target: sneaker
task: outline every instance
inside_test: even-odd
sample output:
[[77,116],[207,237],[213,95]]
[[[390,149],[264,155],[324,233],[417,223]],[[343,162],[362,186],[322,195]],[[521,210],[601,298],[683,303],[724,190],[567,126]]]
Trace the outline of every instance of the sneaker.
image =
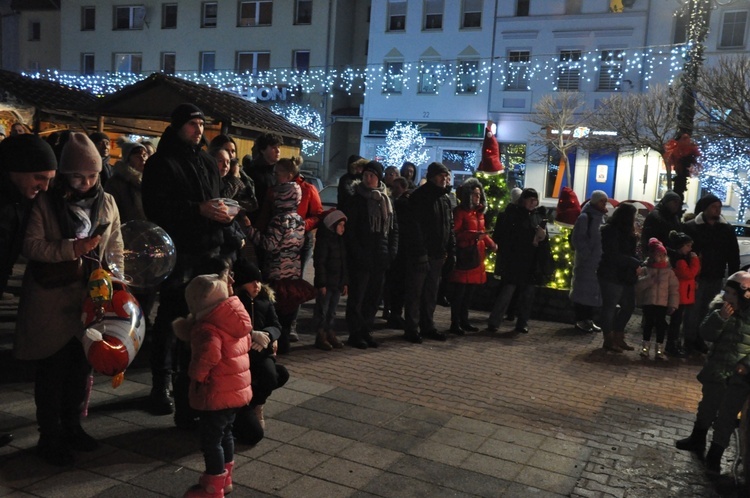
[[650,347],[650,343],[643,340],[639,355],[644,358],[648,358],[649,357]]
[[600,327],[593,322],[594,321],[589,321],[591,325],[592,331],[594,333],[598,333],[602,331],[601,327]]
[[298,342],[299,340],[299,336],[297,332],[295,331],[291,331],[289,334],[289,342]]
[[527,334],[529,333],[529,328],[528,326],[524,326],[522,327],[516,327],[514,330],[514,332],[518,333]]
[[656,349],[655,355],[655,359],[663,361],[667,361],[667,358],[664,352],[663,344],[659,343],[658,342]]
[[415,331],[406,331],[404,335],[405,340],[415,344],[421,344],[423,341],[422,337],[419,332]]
[[443,342],[447,340],[447,335],[434,329],[428,331],[423,334],[427,338]]
[[479,331],[479,328],[472,325],[468,322],[462,322],[461,324],[460,322],[460,326],[464,331],[471,332],[475,332]]
[[577,321],[575,324],[575,328],[583,332],[590,333],[594,331],[592,326],[593,322],[589,320],[580,320],[582,321]]
[[155,415],[171,415],[174,411],[174,403],[169,394],[169,390],[167,389],[152,388],[149,398],[150,412]]

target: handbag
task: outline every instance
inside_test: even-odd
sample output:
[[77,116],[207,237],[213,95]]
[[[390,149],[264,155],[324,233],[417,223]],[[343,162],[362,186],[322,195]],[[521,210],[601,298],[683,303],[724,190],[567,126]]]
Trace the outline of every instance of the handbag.
[[462,247],[457,245],[456,250],[456,260],[455,269],[465,271],[474,269],[480,266],[481,263],[479,249],[477,242],[470,245]]
[[74,260],[51,263],[30,260],[27,267],[36,283],[45,289],[49,289],[67,286],[77,281],[84,282],[83,263],[81,257]]

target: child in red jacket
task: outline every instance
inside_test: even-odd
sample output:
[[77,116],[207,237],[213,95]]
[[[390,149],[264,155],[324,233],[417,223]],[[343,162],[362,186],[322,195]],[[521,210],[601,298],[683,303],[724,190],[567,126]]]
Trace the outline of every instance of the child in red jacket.
[[684,316],[687,310],[695,304],[696,279],[701,269],[700,258],[692,251],[693,241],[691,237],[683,232],[671,231],[669,235],[670,250],[668,251],[672,268],[679,282],[680,304],[676,311],[671,316],[667,336],[666,353],[670,356],[681,358],[688,355],[680,344],[680,330]]
[[191,408],[200,411],[200,437],[206,468],[197,485],[186,492],[183,498],[220,497],[232,490],[231,476],[234,463],[234,443],[232,428],[237,409],[248,404],[252,397],[249,353],[251,345],[251,319],[237,296],[230,297],[228,282],[218,275],[198,275],[186,287],[185,295],[190,313],[187,318],[176,320],[173,324],[176,337],[191,342],[191,359],[188,371],[190,379],[189,401]]

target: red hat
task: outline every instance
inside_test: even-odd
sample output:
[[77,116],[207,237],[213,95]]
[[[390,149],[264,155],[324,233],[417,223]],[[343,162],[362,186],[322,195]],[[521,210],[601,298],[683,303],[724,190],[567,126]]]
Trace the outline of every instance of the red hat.
[[661,253],[666,254],[666,249],[660,240],[654,237],[649,239],[648,246],[649,252],[656,254]]
[[556,221],[560,224],[572,226],[575,222],[581,212],[581,206],[576,193],[570,187],[563,187],[562,191],[559,197],[556,212]]
[[489,127],[486,129],[482,149],[482,158],[478,168],[478,170],[486,173],[491,173],[495,174],[503,171],[503,166],[500,159],[500,152],[499,145],[495,137]]

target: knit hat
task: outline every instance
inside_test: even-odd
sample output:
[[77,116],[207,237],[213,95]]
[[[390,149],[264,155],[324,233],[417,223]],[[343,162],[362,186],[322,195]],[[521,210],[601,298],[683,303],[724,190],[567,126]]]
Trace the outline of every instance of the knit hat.
[[590,198],[590,203],[595,204],[599,202],[603,199],[607,200],[610,198],[609,197],[606,192],[605,192],[601,190],[597,190],[593,191]]
[[539,197],[538,194],[536,190],[532,188],[524,188],[521,193],[519,197],[519,202],[532,197],[537,199],[538,201]]
[[89,138],[92,142],[96,144],[98,142],[104,140],[110,140],[110,137],[106,134],[102,132],[94,132],[90,134],[89,133]]
[[559,197],[555,217],[555,221],[564,225],[573,226],[581,211],[581,206],[576,194],[570,187],[563,187]]
[[712,194],[708,194],[703,197],[697,201],[694,212],[697,215],[701,213],[709,206],[717,202],[721,203],[721,201],[716,195]]
[[436,176],[440,174],[450,174],[450,170],[443,164],[438,162],[433,162],[427,167],[426,179],[429,180]]
[[255,264],[243,258],[240,258],[234,263],[233,268],[235,285],[240,286],[244,285],[248,283],[262,280],[261,270]]
[[664,205],[670,202],[675,202],[675,201],[680,203],[681,206],[682,202],[682,198],[675,192],[670,190],[665,193],[660,202],[660,204]]
[[9,137],[0,142],[0,168],[5,171],[26,173],[33,172],[49,171],[57,169],[57,161],[52,148],[45,140],[36,135],[30,134],[23,134]]
[[379,161],[372,160],[365,164],[363,168],[363,174],[365,171],[369,171],[375,175],[380,180],[383,176],[383,166]]
[[690,236],[683,232],[672,230],[669,234],[669,244],[672,249],[676,251],[687,244],[693,242],[693,240]]
[[88,173],[101,172],[102,168],[102,159],[99,152],[93,142],[83,133],[71,133],[66,143],[63,147],[59,163],[59,169],[60,173]]
[[518,187],[514,187],[510,192],[510,202],[514,204],[517,203],[520,198],[522,191],[522,189]]
[[326,215],[323,219],[323,223],[329,230],[334,231],[336,225],[342,220],[346,221],[347,219],[346,215],[342,211],[338,210],[334,210]]
[[738,271],[733,274],[727,279],[726,286],[733,288],[738,291],[739,295],[745,300],[750,300],[750,273],[745,271]]
[[648,249],[650,253],[655,254],[666,254],[666,249],[659,239],[653,237],[649,239],[648,245]]
[[229,297],[228,287],[226,282],[217,274],[198,275],[190,281],[185,290],[185,296],[189,311],[197,320],[206,315],[217,305]]
[[146,150],[146,148],[143,144],[136,142],[132,142],[128,141],[120,144],[119,145],[122,151],[122,157],[121,155],[123,161],[127,161],[132,154],[140,149]]
[[351,165],[355,162],[359,160],[364,159],[360,156],[355,154],[351,155],[350,155],[347,161],[347,167]]
[[178,131],[184,124],[193,119],[199,118],[205,121],[205,117],[202,111],[196,106],[190,103],[182,103],[173,110],[171,117],[171,127]]

